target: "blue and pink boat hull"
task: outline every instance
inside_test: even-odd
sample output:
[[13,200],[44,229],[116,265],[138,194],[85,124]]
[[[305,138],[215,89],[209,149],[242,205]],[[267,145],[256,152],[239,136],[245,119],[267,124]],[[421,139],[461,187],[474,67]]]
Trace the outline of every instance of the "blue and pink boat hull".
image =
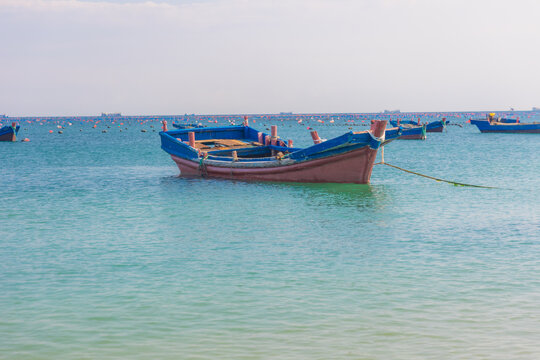
[[[168,153],[177,165],[182,176],[194,176],[253,181],[299,182],[314,183],[350,183],[365,184],[369,183],[377,152],[385,140],[386,121],[376,121],[370,131],[350,132],[326,141],[315,140],[315,144],[305,148],[294,148],[290,142],[286,142],[276,137],[277,131],[270,136],[248,126],[237,126],[176,130],[160,132],[162,149]],[[220,140],[224,142],[241,144],[236,148],[220,148],[202,149],[203,146],[219,144]]]

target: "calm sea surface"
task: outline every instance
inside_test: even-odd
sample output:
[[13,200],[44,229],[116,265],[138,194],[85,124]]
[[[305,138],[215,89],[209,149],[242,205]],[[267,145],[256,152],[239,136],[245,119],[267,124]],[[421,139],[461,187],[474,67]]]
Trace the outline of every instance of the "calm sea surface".
[[[91,124],[74,119],[59,135],[55,123],[23,123],[19,136],[31,138],[29,143],[0,143],[0,359],[508,359],[540,359],[540,135],[481,134],[472,125],[450,126],[445,134],[428,134],[428,141],[396,141],[386,147],[385,158],[389,163],[434,176],[466,183],[501,187],[497,189],[458,187],[411,175],[388,167],[375,166],[370,185],[252,183],[179,178],[177,166],[160,147],[158,122],[124,124],[101,122],[95,130]],[[312,141],[306,128],[294,122],[279,122],[279,136],[295,139],[295,145],[307,145]],[[349,130],[338,120],[334,125],[313,125],[325,139]],[[251,124],[262,130],[277,121]]]

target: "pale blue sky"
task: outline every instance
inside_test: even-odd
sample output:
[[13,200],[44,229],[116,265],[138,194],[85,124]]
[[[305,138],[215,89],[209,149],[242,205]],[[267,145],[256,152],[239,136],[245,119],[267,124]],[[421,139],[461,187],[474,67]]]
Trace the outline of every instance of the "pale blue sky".
[[525,109],[540,105],[540,20],[540,0],[281,0],[129,1],[36,0],[0,0],[0,115],[79,115],[118,112],[129,114],[252,113],[288,111],[301,112],[374,112],[392,108],[408,111],[488,110]]

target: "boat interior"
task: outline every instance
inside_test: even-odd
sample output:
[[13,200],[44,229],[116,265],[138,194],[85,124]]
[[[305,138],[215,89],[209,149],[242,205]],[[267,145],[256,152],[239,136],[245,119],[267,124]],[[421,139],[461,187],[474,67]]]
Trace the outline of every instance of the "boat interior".
[[266,146],[256,141],[252,141],[248,139],[207,139],[203,140],[199,140],[195,141],[195,148],[212,156],[229,157],[233,156],[233,151],[236,151],[238,158],[252,159],[261,158],[267,158],[276,156],[280,151],[282,155],[291,152],[282,147]]

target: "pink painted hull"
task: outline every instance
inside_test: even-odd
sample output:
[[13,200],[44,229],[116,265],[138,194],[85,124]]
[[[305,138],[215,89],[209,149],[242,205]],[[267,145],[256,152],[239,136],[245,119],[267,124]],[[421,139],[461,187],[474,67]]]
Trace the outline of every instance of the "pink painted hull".
[[[352,183],[365,184],[369,183],[377,152],[368,146],[346,153],[321,159],[317,159],[283,166],[262,168],[235,168],[206,165],[205,176],[217,178],[244,180],[288,182],[333,183]],[[182,176],[203,176],[199,167],[199,163],[184,159],[171,155],[179,168]]]

